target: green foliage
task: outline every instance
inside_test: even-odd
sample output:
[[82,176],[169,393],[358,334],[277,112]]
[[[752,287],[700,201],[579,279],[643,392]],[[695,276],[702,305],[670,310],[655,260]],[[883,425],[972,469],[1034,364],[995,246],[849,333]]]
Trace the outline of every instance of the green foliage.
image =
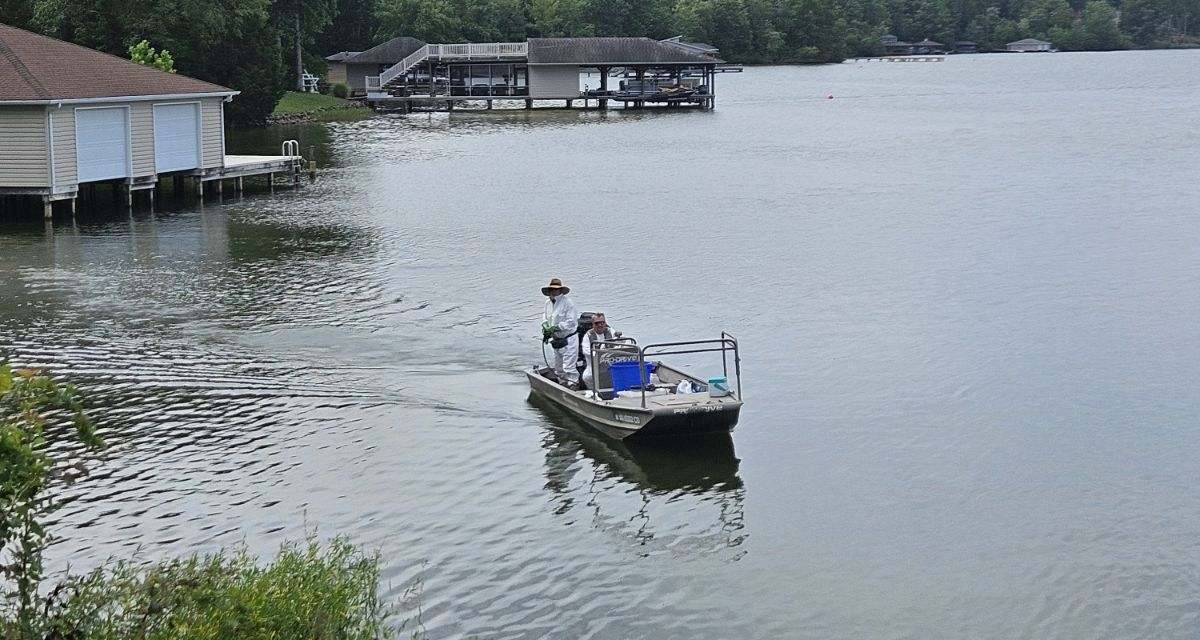
[[272,561],[262,565],[244,549],[144,566],[126,561],[66,581],[55,590],[43,624],[50,637],[98,640],[124,640],[137,637],[158,640],[272,640],[298,638],[318,640],[373,640],[397,635],[388,625],[388,613],[378,597],[379,557],[362,553],[342,538],[325,545],[310,537],[304,544],[286,544]]
[[429,42],[456,42],[463,41],[459,34],[460,23],[454,12],[454,8],[448,0],[378,0],[376,14],[378,20],[380,40],[402,35],[408,35]]
[[1129,35],[1133,42],[1140,46],[1147,47],[1156,45],[1166,39],[1171,30],[1168,5],[1164,0],[1126,0],[1122,3],[1120,19],[1120,27],[1123,32]]
[[131,60],[139,64],[155,68],[168,73],[175,73],[174,65],[174,61],[170,53],[165,49],[159,53],[152,47],[151,47],[148,40],[143,39],[136,44],[129,47],[128,51]]
[[1115,8],[1104,0],[1091,0],[1085,6],[1082,14],[1081,25],[1085,34],[1085,50],[1111,50],[1127,48],[1128,44],[1127,40],[1119,31],[1117,19],[1118,14]]
[[[92,424],[84,414],[78,393],[71,385],[61,385],[33,370],[14,370],[6,363],[0,363],[0,558],[7,557],[8,563],[0,566],[0,637],[28,640],[39,637],[40,621],[38,613],[44,599],[37,589],[43,578],[42,554],[50,539],[42,521],[56,506],[44,493],[55,467],[47,449],[70,439],[89,448],[98,448],[101,444]],[[73,425],[73,429],[64,428],[66,423]]]
[[331,94],[335,97],[343,99],[348,98],[349,94],[349,87],[343,83],[334,83],[331,88]]

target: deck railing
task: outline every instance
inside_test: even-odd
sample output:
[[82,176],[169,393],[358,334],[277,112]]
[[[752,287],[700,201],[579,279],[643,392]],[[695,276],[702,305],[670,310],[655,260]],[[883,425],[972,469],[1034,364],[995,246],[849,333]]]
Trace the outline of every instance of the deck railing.
[[385,86],[397,77],[405,73],[417,64],[430,56],[431,47],[435,47],[439,45],[425,45],[414,52],[380,74],[379,79],[380,87]]
[[440,59],[485,59],[509,57],[523,57],[527,55],[528,45],[524,41],[515,43],[474,43],[430,45],[429,57]]
[[378,90],[409,71],[418,64],[426,60],[476,60],[512,58],[521,58],[527,56],[529,45],[523,41],[513,43],[475,43],[453,44],[427,44],[383,72],[378,77]]

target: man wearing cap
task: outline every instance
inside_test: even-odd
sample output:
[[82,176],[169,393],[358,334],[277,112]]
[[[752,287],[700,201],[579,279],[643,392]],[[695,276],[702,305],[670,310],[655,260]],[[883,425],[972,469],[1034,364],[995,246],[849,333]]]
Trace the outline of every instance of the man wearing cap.
[[608,324],[604,313],[597,312],[592,315],[592,328],[583,335],[582,351],[586,364],[583,374],[583,381],[589,388],[594,390],[594,363],[592,359],[592,346],[593,342],[610,341],[623,337],[620,331],[614,332]]
[[575,305],[568,295],[570,289],[562,284],[560,278],[553,278],[541,291],[548,298],[545,308],[542,329],[544,342],[549,342],[554,352],[553,369],[560,383],[575,388],[579,386],[579,373],[576,368],[578,356],[578,340],[577,331],[579,314]]

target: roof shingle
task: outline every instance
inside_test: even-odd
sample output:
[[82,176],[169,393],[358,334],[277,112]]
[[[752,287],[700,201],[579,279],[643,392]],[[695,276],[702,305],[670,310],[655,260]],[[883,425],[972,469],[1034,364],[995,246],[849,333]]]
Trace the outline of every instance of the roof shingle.
[[425,45],[426,43],[418,39],[406,36],[395,38],[362,52],[356,53],[344,58],[344,62],[348,64],[385,64],[392,65],[399,62]]
[[115,56],[6,25],[0,23],[0,103],[8,101],[36,101],[206,93],[237,93],[231,89],[178,74],[167,73]]

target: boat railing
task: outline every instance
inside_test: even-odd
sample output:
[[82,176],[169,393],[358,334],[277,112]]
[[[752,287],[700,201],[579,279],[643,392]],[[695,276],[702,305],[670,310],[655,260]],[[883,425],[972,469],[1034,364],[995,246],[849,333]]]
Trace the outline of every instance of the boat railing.
[[598,389],[598,372],[601,362],[600,357],[609,354],[630,359],[638,354],[637,341],[631,337],[618,337],[608,340],[595,340],[590,343],[588,358],[588,362],[592,369],[592,385],[594,394],[598,395],[602,391],[612,389]]
[[[625,337],[604,341],[595,341],[591,343],[589,356],[593,367],[593,387],[598,387],[599,356],[607,353],[630,358],[636,354],[640,372],[644,372],[647,358],[703,353],[721,353],[723,375],[728,379],[729,373],[729,358],[732,354],[734,372],[736,379],[736,397],[740,402],[742,395],[740,353],[737,339],[723,330],[720,339],[659,343],[649,344],[639,347],[634,339]],[[641,384],[641,407],[646,408],[646,384]],[[594,392],[599,393],[603,389],[595,388]]]
[[[720,352],[722,356],[722,364],[724,375],[728,378],[728,354],[732,351],[737,388],[736,398],[740,401],[742,396],[740,360],[740,353],[737,339],[723,331],[719,339],[649,344],[642,346],[639,352],[639,365],[644,371],[646,356],[659,357],[667,355],[677,355]],[[642,385],[642,406],[645,407],[645,385]]]

